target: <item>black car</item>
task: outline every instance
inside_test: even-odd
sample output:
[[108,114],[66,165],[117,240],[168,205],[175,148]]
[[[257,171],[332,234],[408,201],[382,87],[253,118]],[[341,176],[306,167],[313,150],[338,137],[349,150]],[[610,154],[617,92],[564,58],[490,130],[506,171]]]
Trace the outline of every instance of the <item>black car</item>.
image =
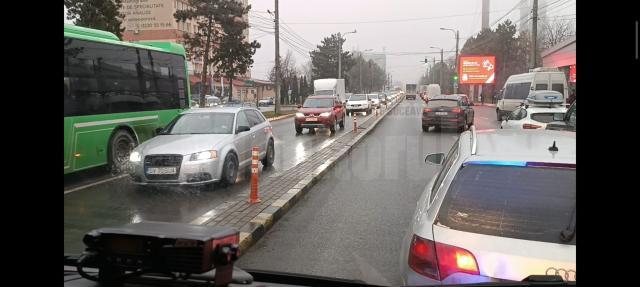
[[463,131],[473,125],[474,121],[474,110],[470,107],[474,105],[466,95],[440,95],[442,96],[437,96],[428,101],[426,108],[424,108],[422,115],[422,127],[423,131],[428,132],[431,126],[435,127],[436,129],[441,127],[448,128],[455,128],[459,131]]
[[546,129],[549,130],[559,130],[576,132],[576,102],[574,101],[569,108],[562,119],[553,119],[559,121],[554,121],[547,124]]

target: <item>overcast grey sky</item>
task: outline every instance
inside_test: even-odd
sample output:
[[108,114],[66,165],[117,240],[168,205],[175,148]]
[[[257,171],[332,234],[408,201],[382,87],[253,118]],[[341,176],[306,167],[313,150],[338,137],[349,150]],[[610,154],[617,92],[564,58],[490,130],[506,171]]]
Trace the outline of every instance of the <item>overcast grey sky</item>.
[[[357,34],[348,34],[343,50],[360,50],[371,49],[375,52],[382,52],[383,46],[387,53],[387,71],[392,73],[394,81],[417,82],[420,76],[425,70],[425,64],[418,62],[424,60],[424,55],[389,55],[397,52],[438,52],[429,56],[436,56],[439,62],[439,52],[429,46],[441,47],[447,50],[455,51],[455,40],[453,32],[439,30],[440,27],[459,29],[460,38],[460,50],[466,38],[480,30],[481,20],[481,0],[279,0],[280,21],[289,25],[285,28],[293,31],[302,38],[315,46],[325,37],[333,33],[357,30]],[[262,45],[254,57],[255,63],[251,73],[254,78],[265,78],[273,65],[275,56],[274,35],[259,30],[272,31],[265,20],[259,18],[272,17],[265,12],[274,10],[274,0],[248,0],[252,7],[250,22],[257,27],[251,29],[249,38],[258,40]],[[547,16],[573,15],[565,18],[575,17],[575,0],[545,0],[550,9]],[[490,24],[503,16],[521,0],[490,0]],[[358,22],[411,19],[415,18],[434,18],[432,19],[375,23],[334,24],[296,24],[305,22],[320,23]],[[501,20],[510,19],[517,22],[520,18],[520,9],[516,9]],[[283,57],[291,47],[281,38],[280,53]],[[297,64],[302,65],[309,58],[295,53]],[[299,45],[308,55],[309,45],[301,45],[303,41],[298,39]],[[454,53],[445,53],[445,57],[454,55]],[[526,25],[532,25],[529,20]]]
[[[392,73],[394,81],[417,82],[421,74],[425,72],[424,56],[436,56],[439,62],[439,52],[429,46],[443,47],[446,51],[455,51],[455,40],[452,32],[438,30],[442,27],[460,30],[460,50],[466,39],[480,30],[481,20],[481,0],[279,0],[281,31],[280,55],[284,57],[292,44],[298,47],[294,55],[299,66],[308,61],[308,52],[320,43],[322,39],[333,33],[357,30],[357,34],[348,34],[343,50],[361,50],[371,49],[375,52],[382,52],[383,46],[387,53],[387,71]],[[272,17],[266,12],[274,10],[274,0],[248,0],[252,6],[250,40],[257,39],[262,45],[254,57],[255,63],[252,69],[252,77],[265,80],[273,65],[275,56],[275,45]],[[519,9],[515,9],[507,14],[518,2],[532,0],[490,0],[490,24],[507,19],[517,22],[521,19]],[[547,18],[555,17],[575,22],[575,0],[540,0],[540,7],[547,6]],[[372,22],[391,20],[387,22],[367,23],[343,23],[347,22]],[[396,55],[404,52],[417,52],[412,55]],[[433,54],[418,54],[425,52],[437,52]],[[445,58],[455,53],[445,53]],[[531,25],[531,21],[527,21],[525,25]]]

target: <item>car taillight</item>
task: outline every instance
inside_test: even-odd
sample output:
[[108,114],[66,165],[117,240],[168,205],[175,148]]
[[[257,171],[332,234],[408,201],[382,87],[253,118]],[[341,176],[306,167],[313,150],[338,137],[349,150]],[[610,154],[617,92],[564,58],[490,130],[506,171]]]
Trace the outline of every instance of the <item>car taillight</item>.
[[462,109],[458,108],[454,108],[450,111],[453,113],[462,113]]
[[425,112],[430,112],[433,110],[429,108],[425,108],[424,111]]
[[538,125],[525,123],[524,125],[523,123],[523,129],[537,129],[543,127]]
[[440,278],[444,279],[450,275],[459,272],[471,274],[475,275],[479,275],[479,272],[476,259],[472,253],[464,249],[454,246],[435,242]]
[[439,279],[436,255],[436,249],[433,241],[422,238],[414,234],[411,244],[409,254],[408,263],[411,269],[420,274],[437,280]]
[[464,249],[454,246],[436,242],[414,235],[411,243],[408,261],[410,268],[420,274],[436,280],[443,280],[452,274],[460,272],[475,275],[479,275],[479,271],[475,257],[472,253]]

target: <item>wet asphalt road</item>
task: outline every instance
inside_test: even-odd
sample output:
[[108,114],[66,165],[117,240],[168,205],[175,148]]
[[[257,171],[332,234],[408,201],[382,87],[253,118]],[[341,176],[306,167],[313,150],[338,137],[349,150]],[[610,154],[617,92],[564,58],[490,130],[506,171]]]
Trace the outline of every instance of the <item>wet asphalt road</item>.
[[[373,284],[397,286],[401,284],[400,263],[401,241],[408,229],[418,199],[427,183],[436,173],[437,169],[424,163],[425,154],[436,152],[447,152],[458,137],[457,131],[434,131],[432,127],[429,133],[424,133],[421,129],[420,118],[423,101],[405,100],[389,115],[360,143],[316,184],[302,200],[295,206],[261,239],[242,256],[237,265],[246,268],[298,273],[361,280]],[[499,128],[493,108],[475,105],[475,123],[477,129],[490,129]]]
[[[214,187],[211,191],[200,188],[173,188],[169,189],[137,190],[129,181],[128,176],[119,179],[74,191],[64,195],[64,227],[65,253],[80,253],[85,249],[81,239],[85,233],[99,227],[113,226],[142,221],[190,222],[210,210],[228,201],[245,200],[248,196],[249,183],[247,178],[239,176],[238,181],[234,186],[226,188]],[[272,122],[273,130],[276,139],[275,144],[276,157],[273,168],[262,172],[259,176],[270,176],[291,168],[305,159],[311,154],[331,143],[336,137],[352,129],[352,117],[346,117],[345,130],[339,130],[332,136],[328,129],[318,129],[315,134],[310,134],[306,128],[301,135],[296,135],[292,118]],[[65,176],[65,190],[88,183],[110,178],[108,174],[98,169],[80,173],[76,175]],[[362,120],[368,116],[360,114],[358,118]]]

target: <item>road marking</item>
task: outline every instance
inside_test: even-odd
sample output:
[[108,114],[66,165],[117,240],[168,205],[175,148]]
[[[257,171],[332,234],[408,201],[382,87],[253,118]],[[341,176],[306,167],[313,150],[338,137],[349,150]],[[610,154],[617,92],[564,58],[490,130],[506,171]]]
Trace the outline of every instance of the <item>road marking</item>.
[[78,187],[69,190],[65,190],[64,193],[65,195],[69,193],[83,189],[97,185],[111,181],[113,181],[124,177],[128,175],[124,174],[119,176],[102,180]]

